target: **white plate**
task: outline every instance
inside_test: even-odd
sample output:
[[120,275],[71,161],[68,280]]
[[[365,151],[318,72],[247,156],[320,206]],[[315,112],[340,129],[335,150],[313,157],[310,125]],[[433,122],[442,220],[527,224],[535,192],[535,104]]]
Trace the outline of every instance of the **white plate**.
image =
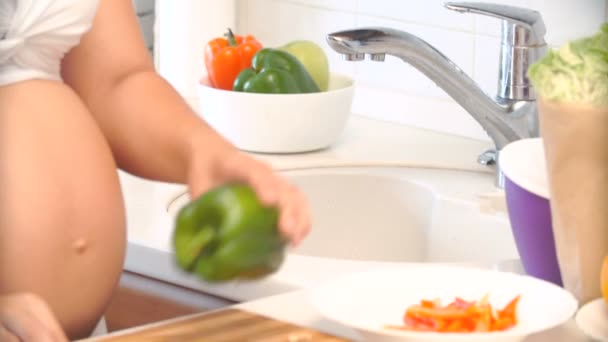
[[[577,300],[568,292],[554,284],[531,277],[492,270],[442,265],[418,264],[347,275],[329,281],[314,289],[312,301],[319,313],[329,319],[358,330],[366,340],[383,341],[518,341],[531,334],[546,330],[564,323],[574,315],[578,305]],[[422,299],[430,299],[439,298],[445,304],[452,302],[457,296],[467,300],[480,300],[485,294],[489,294],[489,298],[493,307],[502,308],[517,295],[521,295],[517,313],[519,321],[514,328],[502,332],[480,333],[439,333],[402,331],[385,329],[384,326],[389,324],[400,325],[406,309],[409,305],[416,304]]]
[[608,341],[608,306],[603,298],[599,298],[586,304],[580,309],[576,315],[576,322],[579,327],[585,334],[594,339],[601,341]]

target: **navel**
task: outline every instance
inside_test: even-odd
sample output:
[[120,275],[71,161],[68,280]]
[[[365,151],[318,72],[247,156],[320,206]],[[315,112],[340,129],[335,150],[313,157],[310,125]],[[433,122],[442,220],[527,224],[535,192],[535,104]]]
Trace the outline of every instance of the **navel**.
[[79,254],[81,254],[85,252],[88,246],[88,245],[87,241],[83,238],[78,238],[80,239],[76,239],[72,245],[72,248]]

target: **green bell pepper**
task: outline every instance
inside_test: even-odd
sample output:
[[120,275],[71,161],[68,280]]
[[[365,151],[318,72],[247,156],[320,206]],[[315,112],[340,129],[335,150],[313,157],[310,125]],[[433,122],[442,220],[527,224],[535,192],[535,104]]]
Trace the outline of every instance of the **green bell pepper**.
[[236,91],[258,93],[311,93],[321,91],[312,77],[302,63],[293,55],[288,52],[277,49],[265,48],[256,53],[252,60],[252,67],[242,70],[234,81],[233,89]]
[[277,228],[278,212],[276,208],[264,206],[259,201],[253,190],[249,186],[238,184],[229,184],[212,189],[182,208],[177,215],[173,241],[178,265],[187,272],[194,272],[203,279],[210,282],[216,282],[237,279],[252,279],[262,277],[278,270],[283,261],[286,242],[280,235]]

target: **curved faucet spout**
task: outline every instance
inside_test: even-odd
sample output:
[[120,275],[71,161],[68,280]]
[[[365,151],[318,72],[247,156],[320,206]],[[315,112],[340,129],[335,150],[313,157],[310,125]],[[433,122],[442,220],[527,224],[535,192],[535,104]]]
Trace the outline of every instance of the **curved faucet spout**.
[[328,35],[327,40],[330,47],[339,53],[346,55],[349,60],[360,60],[366,54],[377,57],[385,54],[395,56],[412,65],[428,77],[448,94],[478,122],[492,139],[498,150],[510,142],[519,139],[538,135],[538,125],[536,121],[536,106],[534,101],[518,101],[499,98],[493,99],[486,95],[475,82],[447,57],[435,48],[423,40],[409,33],[389,28],[372,27],[336,32]]

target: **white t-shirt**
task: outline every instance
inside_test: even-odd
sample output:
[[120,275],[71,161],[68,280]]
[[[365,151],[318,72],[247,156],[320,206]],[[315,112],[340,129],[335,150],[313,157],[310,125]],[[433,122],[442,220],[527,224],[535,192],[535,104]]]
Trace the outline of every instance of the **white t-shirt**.
[[96,12],[99,0],[0,0],[0,85],[4,85],[30,79],[42,79],[61,80],[60,73],[60,63],[65,54],[72,48],[79,43],[81,36],[90,29]]

